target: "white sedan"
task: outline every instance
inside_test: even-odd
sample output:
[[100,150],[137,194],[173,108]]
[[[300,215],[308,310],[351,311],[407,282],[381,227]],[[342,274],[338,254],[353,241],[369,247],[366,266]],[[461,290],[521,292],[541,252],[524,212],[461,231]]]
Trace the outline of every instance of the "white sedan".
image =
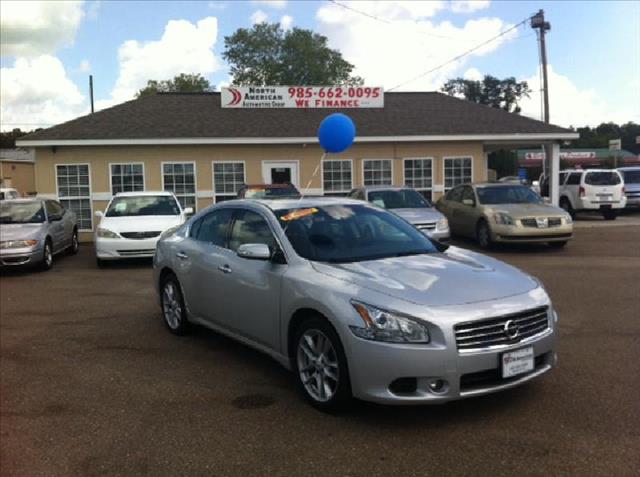
[[127,258],[153,257],[158,239],[163,232],[186,221],[186,216],[194,212],[191,208],[182,209],[174,194],[167,192],[129,192],[116,194],[109,203],[104,213],[99,210],[95,215],[101,219],[96,231],[95,242],[97,264],[102,267],[106,261]]

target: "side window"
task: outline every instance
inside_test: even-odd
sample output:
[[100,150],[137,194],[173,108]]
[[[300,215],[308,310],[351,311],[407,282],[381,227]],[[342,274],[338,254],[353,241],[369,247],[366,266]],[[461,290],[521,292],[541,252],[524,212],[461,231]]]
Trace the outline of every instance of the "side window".
[[572,173],[569,177],[568,182],[567,180],[567,185],[579,185],[581,180],[581,173]]
[[446,198],[447,200],[457,202],[461,202],[462,198],[462,187],[456,187],[448,192]]
[[250,243],[266,244],[273,250],[276,244],[275,239],[267,222],[260,214],[251,211],[245,210],[237,212],[233,223],[230,235],[229,246],[231,250],[236,251],[240,245]]
[[567,173],[560,173],[559,180],[559,185],[563,185],[567,176]]
[[48,199],[45,203],[45,205],[48,218],[49,217],[57,215],[60,215],[60,211],[58,209],[55,205],[53,201],[49,200]]
[[475,204],[475,195],[472,188],[466,185],[463,189],[462,196],[462,200],[472,200]]
[[228,228],[232,213],[232,209],[222,209],[212,212],[204,217],[194,224],[191,234],[192,238],[202,242],[208,242],[220,247],[225,247]]

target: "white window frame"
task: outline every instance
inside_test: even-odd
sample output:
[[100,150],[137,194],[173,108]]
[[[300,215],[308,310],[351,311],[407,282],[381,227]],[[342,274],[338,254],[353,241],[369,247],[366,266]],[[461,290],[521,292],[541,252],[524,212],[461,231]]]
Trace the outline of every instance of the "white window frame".
[[180,164],[184,165],[187,164],[192,164],[194,173],[194,194],[176,194],[172,189],[170,192],[174,193],[179,202],[179,196],[194,196],[194,213],[197,209],[197,201],[198,197],[197,190],[197,169],[195,161],[161,161],[160,167],[162,190],[165,191],[165,182],[164,165],[169,164],[173,165]]
[[108,163],[109,169],[109,185],[110,189],[109,192],[111,196],[115,195],[113,192],[113,175],[112,166],[135,165],[142,165],[142,178],[143,180],[142,185],[143,187],[141,191],[133,191],[136,192],[142,192],[146,190],[146,184],[145,167],[144,162],[118,162],[114,163]]
[[433,196],[434,182],[434,158],[426,156],[427,157],[407,157],[403,158],[402,165],[402,171],[403,177],[402,181],[403,185],[408,186],[406,182],[406,161],[414,161],[418,160],[425,161],[429,161],[431,170],[431,187],[427,188],[426,187],[416,188],[414,189],[422,193],[428,191],[430,197],[428,197],[429,201],[432,201]]
[[[348,195],[353,189],[354,180],[354,176],[353,159],[322,159],[321,164],[321,180],[323,195],[327,192],[331,194],[343,194]],[[350,166],[351,175],[350,186],[347,190],[331,190],[327,191],[325,188],[324,175],[324,165],[328,162],[349,162]]]
[[463,182],[459,184],[455,184],[451,186],[447,187],[446,182],[446,164],[447,160],[464,159],[469,159],[471,162],[471,175],[469,183],[473,183],[474,173],[474,156],[468,155],[461,155],[457,156],[447,156],[443,157],[442,170],[443,189],[445,193],[458,185],[462,185],[468,182]]
[[[91,228],[87,229],[78,229],[79,232],[93,232],[94,228],[94,215],[92,193],[92,172],[90,163],[54,163],[56,191],[56,200],[62,204],[66,209],[67,207],[61,202],[67,200],[88,200],[90,205],[90,214]],[[89,196],[72,196],[61,198],[59,193],[58,170],[58,166],[87,166],[89,183]]]
[[212,162],[211,168],[212,174],[212,194],[213,204],[217,203],[217,196],[233,197],[237,196],[237,191],[234,193],[216,193],[215,172],[215,164],[243,164],[243,184],[246,184],[246,162],[243,160],[216,160]]
[[[361,178],[363,187],[381,185],[387,186],[385,185],[391,186],[393,185],[394,175],[394,160],[389,158],[363,158],[361,162]],[[390,162],[391,166],[391,182],[388,184],[365,184],[365,163],[373,161],[378,162],[381,161],[386,161]]]

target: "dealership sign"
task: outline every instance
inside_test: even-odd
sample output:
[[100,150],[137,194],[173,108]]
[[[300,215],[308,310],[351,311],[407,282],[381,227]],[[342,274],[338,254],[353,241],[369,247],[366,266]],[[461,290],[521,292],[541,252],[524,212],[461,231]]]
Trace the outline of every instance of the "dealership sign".
[[[560,158],[563,159],[573,160],[586,159],[595,159],[596,155],[595,151],[574,151],[572,152],[560,152]],[[538,161],[545,158],[545,152],[526,152],[523,158],[527,161]]]
[[221,88],[221,107],[226,108],[295,108],[299,109],[314,108],[329,108],[333,109],[352,108],[384,108],[384,92],[382,87],[350,86],[235,86]]

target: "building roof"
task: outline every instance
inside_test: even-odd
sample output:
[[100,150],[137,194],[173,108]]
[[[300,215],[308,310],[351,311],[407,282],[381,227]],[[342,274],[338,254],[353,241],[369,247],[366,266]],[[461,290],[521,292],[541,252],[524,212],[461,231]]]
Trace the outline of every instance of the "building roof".
[[[334,111],[330,109],[238,109],[221,107],[220,93],[162,93],[139,98],[20,138],[19,146],[40,146],[74,144],[106,144],[263,143],[304,142],[316,137],[317,128],[323,118]],[[467,140],[498,138],[524,135],[526,139],[534,138],[567,139],[578,138],[578,133],[523,116],[434,92],[396,93],[385,93],[385,108],[340,109],[355,121],[358,141],[393,140],[399,137],[411,137],[415,140],[446,140],[451,136],[465,136]]]

